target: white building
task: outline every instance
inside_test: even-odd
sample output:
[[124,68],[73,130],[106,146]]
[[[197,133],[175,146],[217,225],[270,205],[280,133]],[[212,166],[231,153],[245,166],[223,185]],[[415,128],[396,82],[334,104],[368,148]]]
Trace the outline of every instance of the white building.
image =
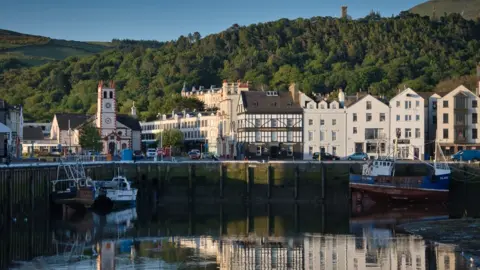
[[302,106],[304,113],[303,158],[307,160],[312,158],[313,153],[318,152],[325,152],[342,157],[347,155],[346,137],[346,117],[347,115],[343,105],[344,99],[344,94],[342,90],[339,90],[339,101],[336,100],[329,102],[323,99],[318,102],[301,92],[300,99],[300,105]]
[[219,133],[219,118],[216,112],[189,112],[184,111],[180,113],[173,112],[169,115],[159,115],[160,119],[153,121],[141,123],[142,129],[142,141],[148,149],[149,144],[157,141],[157,136],[165,130],[178,129],[183,133],[185,141],[189,149],[197,148],[203,152],[204,149],[200,149],[206,146],[208,152],[218,154],[217,140]]
[[436,139],[440,146],[444,155],[451,155],[461,150],[476,149],[480,149],[480,140],[478,130],[480,127],[478,116],[480,112],[479,105],[480,102],[479,93],[474,93],[462,85],[452,91],[437,100],[437,134]]
[[387,103],[376,98],[369,94],[357,93],[355,97],[350,96],[345,98],[345,105],[347,113],[347,138],[346,142],[347,148],[347,155],[358,152],[362,152],[366,153],[371,157],[385,156],[390,154],[388,145],[389,141],[390,126],[389,122],[390,116],[390,111]]
[[425,146],[425,107],[428,110],[428,100],[425,102],[424,98],[411,89],[409,88],[402,91],[390,100],[390,143],[393,144],[395,139],[398,138],[398,148],[397,157],[403,159],[424,159]]

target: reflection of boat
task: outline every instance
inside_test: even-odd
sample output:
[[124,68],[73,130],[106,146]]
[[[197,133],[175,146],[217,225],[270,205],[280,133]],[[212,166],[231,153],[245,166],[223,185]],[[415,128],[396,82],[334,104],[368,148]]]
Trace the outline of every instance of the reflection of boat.
[[449,166],[445,163],[438,163],[435,161],[432,167],[432,171],[430,175],[418,176],[399,176],[395,175],[396,154],[398,139],[395,139],[394,159],[379,159],[369,160],[363,167],[362,174],[350,173],[350,185],[353,190],[365,192],[375,200],[387,199],[413,201],[424,201],[422,200],[433,201],[435,200],[444,201],[448,200],[448,195],[451,173]]

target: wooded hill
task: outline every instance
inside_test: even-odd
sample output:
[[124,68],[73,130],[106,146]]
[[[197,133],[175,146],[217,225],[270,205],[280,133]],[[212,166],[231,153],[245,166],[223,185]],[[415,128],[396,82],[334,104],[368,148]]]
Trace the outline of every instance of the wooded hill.
[[[27,115],[32,120],[50,120],[54,112],[95,112],[97,80],[115,80],[118,90],[119,111],[126,114],[134,100],[142,119],[151,119],[159,113],[167,113],[174,109],[199,107],[197,103],[179,98],[177,94],[181,89],[183,84],[208,87],[212,84],[220,85],[223,79],[251,81],[255,88],[286,90],[291,82],[297,82],[304,92],[328,92],[343,87],[349,94],[361,90],[393,97],[399,88],[406,86],[419,91],[432,91],[439,82],[456,77],[471,83],[476,65],[480,60],[480,22],[468,21],[454,14],[436,21],[408,13],[403,13],[397,17],[381,18],[377,13],[358,20],[349,20],[326,17],[316,17],[309,19],[281,20],[242,27],[234,25],[225,31],[202,38],[198,33],[181,37],[175,41],[163,43],[154,48],[133,45],[110,49],[87,57],[69,57],[64,60],[26,69],[14,69],[3,73],[0,78],[0,96],[14,104],[24,104]],[[468,82],[466,87],[474,87]]]
[[429,0],[410,9],[409,11],[416,14],[423,16],[435,17],[436,20],[446,14],[448,15],[454,13],[460,14],[466,19],[475,20],[480,19],[480,0]]

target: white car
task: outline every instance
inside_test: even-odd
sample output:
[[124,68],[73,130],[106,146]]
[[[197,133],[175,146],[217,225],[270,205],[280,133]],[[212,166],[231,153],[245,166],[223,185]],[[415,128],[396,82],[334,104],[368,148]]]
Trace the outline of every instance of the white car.
[[154,148],[149,148],[148,150],[147,148],[147,152],[146,154],[147,158],[154,158],[157,154],[157,150]]

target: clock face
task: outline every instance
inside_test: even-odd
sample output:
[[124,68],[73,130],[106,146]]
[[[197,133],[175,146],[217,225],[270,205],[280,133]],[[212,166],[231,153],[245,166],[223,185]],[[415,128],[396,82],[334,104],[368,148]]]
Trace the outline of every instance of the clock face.
[[111,103],[107,102],[105,105],[106,108],[111,108]]
[[110,124],[111,123],[111,119],[110,118],[106,118],[105,121],[106,124]]

